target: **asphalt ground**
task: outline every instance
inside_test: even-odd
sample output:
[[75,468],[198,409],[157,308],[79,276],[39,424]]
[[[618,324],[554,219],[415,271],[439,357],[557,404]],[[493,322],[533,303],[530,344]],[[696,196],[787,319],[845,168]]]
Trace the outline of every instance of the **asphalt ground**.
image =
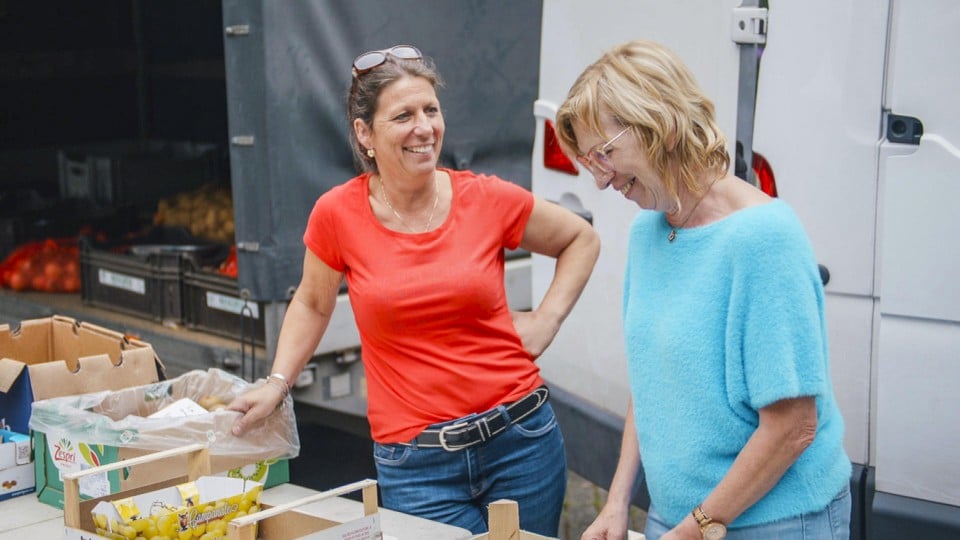
[[[319,490],[330,489],[365,478],[376,479],[376,470],[373,462],[371,442],[366,438],[315,423],[302,423],[298,426],[301,445],[301,455],[290,462],[291,483]],[[606,490],[569,471],[566,498],[560,526],[560,540],[579,540],[581,533],[589,526],[606,499]],[[642,531],[646,515],[640,508],[633,508],[631,512],[631,530]]]

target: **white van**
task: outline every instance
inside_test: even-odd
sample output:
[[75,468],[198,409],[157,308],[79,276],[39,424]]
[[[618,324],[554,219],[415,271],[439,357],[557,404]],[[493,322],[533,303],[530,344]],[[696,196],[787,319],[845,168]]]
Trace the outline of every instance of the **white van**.
[[[576,400],[576,412],[564,427],[568,441],[603,441],[598,452],[570,452],[571,467],[603,486],[614,470],[622,418],[628,398],[620,312],[627,226],[639,210],[634,204],[598,191],[587,171],[580,171],[553,147],[552,119],[575,78],[608,47],[636,38],[657,40],[680,53],[716,105],[720,124],[730,138],[730,152],[754,167],[737,173],[787,201],[797,212],[811,238],[824,277],[833,381],[847,427],[845,446],[855,465],[851,485],[854,491],[853,538],[960,538],[960,393],[954,389],[960,378],[960,224],[953,208],[960,199],[960,51],[960,4],[950,0],[852,0],[793,2],[770,0],[768,8],[741,6],[737,0],[691,0],[675,2],[596,0],[587,4],[571,0],[545,0],[543,7],[539,97],[533,109],[538,120],[532,171],[532,191],[592,217],[604,246],[590,283],[554,343],[538,362],[554,388]],[[533,257],[533,296],[538,299],[545,291],[553,269],[549,261]]]

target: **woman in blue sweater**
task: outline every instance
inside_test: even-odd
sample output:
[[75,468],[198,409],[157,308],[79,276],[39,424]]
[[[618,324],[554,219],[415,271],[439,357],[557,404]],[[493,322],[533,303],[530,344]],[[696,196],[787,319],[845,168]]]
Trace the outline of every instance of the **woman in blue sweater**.
[[610,187],[642,208],[629,230],[623,317],[632,401],[626,419],[619,463],[604,507],[582,539],[625,539],[630,498],[642,459],[651,502],[645,531],[648,539],[832,539],[849,537],[851,464],[843,448],[843,422],[831,389],[822,284],[808,238],[791,207],[730,174],[726,138],[716,123],[713,104],[701,91],[687,67],[674,53],[655,43],[635,40],[610,50],[580,75],[557,114],[561,144],[593,173],[599,189]]

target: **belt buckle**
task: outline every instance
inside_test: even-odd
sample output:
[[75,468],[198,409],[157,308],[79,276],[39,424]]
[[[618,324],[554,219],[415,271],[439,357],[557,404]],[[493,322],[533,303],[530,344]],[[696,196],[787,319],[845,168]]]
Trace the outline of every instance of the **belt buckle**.
[[455,448],[448,445],[445,439],[445,434],[449,431],[469,426],[469,422],[460,422],[458,423],[444,426],[438,431],[438,436],[441,447],[445,450],[451,452],[456,451],[460,449],[465,448],[470,445],[459,446]]

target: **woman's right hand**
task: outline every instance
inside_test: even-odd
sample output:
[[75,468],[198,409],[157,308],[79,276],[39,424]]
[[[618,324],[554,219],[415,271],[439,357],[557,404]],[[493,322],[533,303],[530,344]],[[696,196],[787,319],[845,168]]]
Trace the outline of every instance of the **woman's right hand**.
[[629,510],[625,511],[613,508],[607,505],[601,511],[597,517],[581,536],[581,540],[626,540],[629,522]]
[[280,390],[271,384],[263,384],[238,396],[227,406],[228,410],[240,412],[242,416],[234,424],[232,431],[235,436],[241,436],[250,428],[268,416],[280,405],[284,398]]

